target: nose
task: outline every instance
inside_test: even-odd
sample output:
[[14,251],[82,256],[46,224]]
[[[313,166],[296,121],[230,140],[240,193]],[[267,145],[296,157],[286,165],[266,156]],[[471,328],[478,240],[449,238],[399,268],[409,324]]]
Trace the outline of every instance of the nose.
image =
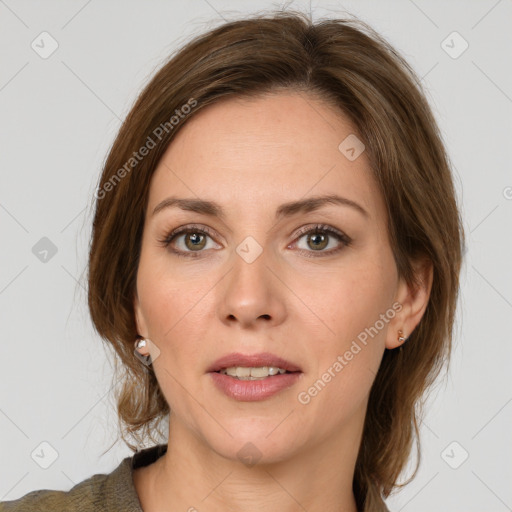
[[237,325],[242,328],[255,330],[281,324],[284,320],[286,315],[286,287],[283,283],[276,265],[269,256],[268,251],[264,251],[253,261],[246,259],[234,250],[233,253],[231,270],[222,281],[219,291],[219,299],[218,312],[220,320],[228,326],[233,326]]

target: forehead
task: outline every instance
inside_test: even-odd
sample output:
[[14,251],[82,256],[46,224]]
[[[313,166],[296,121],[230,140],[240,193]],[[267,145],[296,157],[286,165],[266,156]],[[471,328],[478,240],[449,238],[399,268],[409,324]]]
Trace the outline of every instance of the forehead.
[[338,194],[358,202],[367,210],[371,218],[379,218],[383,212],[384,204],[370,171],[368,160],[364,151],[354,160],[349,159],[338,147],[348,137],[354,137],[355,129],[351,122],[338,110],[307,93],[281,92],[253,98],[227,98],[198,111],[177,134],[161,159],[153,176],[150,189],[149,210],[169,195],[213,200],[225,206],[226,211],[238,215],[257,215],[267,210],[274,211],[276,205],[313,195]]

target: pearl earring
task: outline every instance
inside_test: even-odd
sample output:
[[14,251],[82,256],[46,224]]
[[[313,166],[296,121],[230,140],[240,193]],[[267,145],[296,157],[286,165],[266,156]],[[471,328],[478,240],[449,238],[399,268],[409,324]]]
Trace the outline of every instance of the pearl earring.
[[140,349],[141,348],[145,347],[147,344],[146,340],[144,339],[139,339],[141,340],[136,340],[135,344],[136,348]]
[[141,354],[138,349],[139,349],[143,348],[147,346],[147,340],[145,339],[140,339],[135,341],[135,345],[134,354],[144,365],[148,366],[152,364],[152,361],[151,356],[149,353],[146,355]]

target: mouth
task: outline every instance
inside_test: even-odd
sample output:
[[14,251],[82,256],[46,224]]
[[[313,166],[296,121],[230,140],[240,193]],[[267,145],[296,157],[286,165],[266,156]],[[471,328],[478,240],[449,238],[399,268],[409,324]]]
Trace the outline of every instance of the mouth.
[[264,400],[295,384],[303,373],[301,369],[296,364],[269,353],[246,355],[235,353],[223,357],[216,361],[208,370],[217,388],[229,397],[239,401],[255,401]]
[[282,368],[274,366],[251,367],[237,366],[231,366],[233,367],[224,368],[217,372],[221,374],[230,376],[239,380],[260,380],[277,375],[281,375],[287,373],[297,373],[295,372],[290,372]]
[[263,353],[247,355],[238,353],[233,353],[222,357],[213,363],[207,371],[212,372],[220,373],[244,380],[259,379],[281,374],[301,372],[301,368],[297,365],[287,360],[270,353]]

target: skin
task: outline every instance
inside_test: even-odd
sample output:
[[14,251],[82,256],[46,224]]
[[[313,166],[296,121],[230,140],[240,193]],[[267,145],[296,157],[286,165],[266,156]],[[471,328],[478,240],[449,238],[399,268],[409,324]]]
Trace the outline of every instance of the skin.
[[[416,263],[423,284],[414,290],[399,278],[388,239],[385,205],[371,175],[365,152],[351,162],[337,147],[355,129],[343,115],[310,94],[288,91],[251,99],[229,98],[197,112],[177,134],[155,170],[150,187],[134,301],[138,333],[152,342],[160,352],[152,363],[159,383],[171,410],[168,453],[151,465],[134,471],[134,482],[144,511],[176,510],[221,511],[227,510],[334,511],[356,512],[352,481],[370,390],[385,349],[396,349],[399,328],[408,336],[418,324],[426,308],[432,281],[432,267]],[[206,370],[218,358],[232,352],[251,354],[268,351],[299,365],[303,372],[296,384],[263,401],[245,403],[226,396],[214,386]],[[376,322],[396,301],[403,307],[306,406],[298,401],[298,393],[308,389],[346,351],[361,332]],[[333,192],[357,202],[368,212],[368,218],[351,207],[333,204],[276,221],[273,213],[282,203]],[[156,205],[170,196],[215,200],[227,211],[225,220],[172,207],[151,215]],[[182,233],[166,248],[161,242],[172,229],[191,224],[211,228],[213,237],[206,236],[198,257],[177,256],[170,247],[193,253],[195,245]],[[331,226],[352,238],[349,246],[328,234],[328,246],[317,249],[307,235],[296,236],[298,229],[320,223]],[[247,236],[253,237],[264,251],[250,264],[235,251]],[[257,465],[245,466],[236,453],[250,441],[261,454]]]

